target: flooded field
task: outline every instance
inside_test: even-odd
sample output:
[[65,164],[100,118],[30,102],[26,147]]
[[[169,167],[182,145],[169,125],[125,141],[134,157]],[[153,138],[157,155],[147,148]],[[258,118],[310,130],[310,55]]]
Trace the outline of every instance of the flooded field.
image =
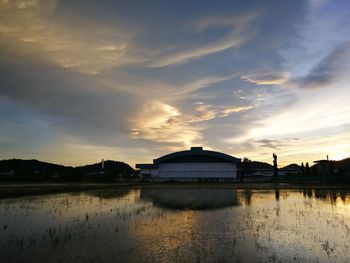
[[7,262],[243,262],[350,262],[350,191],[306,190],[244,190],[195,188],[189,189],[156,189],[142,188],[137,189],[105,190],[66,194],[57,194],[0,200],[0,262]]

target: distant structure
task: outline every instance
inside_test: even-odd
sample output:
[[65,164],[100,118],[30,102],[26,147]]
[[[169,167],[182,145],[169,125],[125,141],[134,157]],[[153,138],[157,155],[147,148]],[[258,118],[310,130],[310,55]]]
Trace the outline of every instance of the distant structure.
[[246,158],[245,158],[241,164],[241,176],[246,179],[263,178],[269,178],[273,177],[273,166],[269,164],[264,162],[252,161]]
[[101,164],[101,173],[105,172],[104,171],[104,159],[102,159]]
[[279,169],[278,168],[278,172],[279,176],[287,176],[285,175],[292,176],[297,176],[301,175],[301,166],[300,166],[296,164],[291,164]]
[[241,160],[235,157],[223,153],[205,150],[201,147],[191,147],[190,150],[176,152],[168,154],[153,160],[153,163],[147,164],[136,164],[136,168],[139,168],[143,178],[149,178],[150,180],[163,181],[171,180],[178,181],[198,181],[202,180],[215,181],[236,181],[238,166],[240,164]]
[[325,176],[333,175],[335,171],[337,174],[338,170],[339,169],[335,169],[334,165],[335,161],[329,160],[329,156],[327,154],[326,160],[318,160],[314,161],[315,165],[313,168],[316,175]]

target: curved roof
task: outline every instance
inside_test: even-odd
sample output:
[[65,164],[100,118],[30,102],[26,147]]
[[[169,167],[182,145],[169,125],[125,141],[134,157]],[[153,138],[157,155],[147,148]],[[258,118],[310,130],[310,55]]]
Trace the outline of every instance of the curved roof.
[[189,150],[176,152],[165,155],[159,158],[153,160],[154,164],[157,164],[169,162],[173,162],[177,160],[185,158],[190,160],[193,159],[193,160],[201,158],[204,159],[215,159],[217,163],[218,162],[225,162],[240,163],[241,160],[237,158],[223,153],[212,151],[205,150],[204,151],[202,147],[191,147],[191,149]]

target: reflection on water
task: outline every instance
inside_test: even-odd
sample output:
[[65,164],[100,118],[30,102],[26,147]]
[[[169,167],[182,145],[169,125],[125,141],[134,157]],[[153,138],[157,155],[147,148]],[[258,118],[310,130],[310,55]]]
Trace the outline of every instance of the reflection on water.
[[243,197],[242,195],[244,201],[246,205],[250,205],[251,203],[252,194],[252,190],[246,189],[248,190],[245,190],[241,193],[243,193]]
[[280,195],[280,190],[279,189],[275,189],[275,197],[276,201],[279,201]]
[[118,191],[92,191],[76,194],[57,194],[53,195],[0,200],[0,262],[235,262],[350,262],[350,193],[346,191],[314,190],[241,190],[219,189],[125,189]]
[[154,205],[162,208],[175,209],[204,210],[223,208],[225,207],[238,205],[237,194],[237,190],[227,189],[141,189],[140,194],[140,198],[143,200],[147,200],[151,201]]
[[[101,190],[87,191],[83,193],[87,195],[88,195],[102,199],[115,199],[119,197],[123,197],[130,193],[131,191],[131,189],[127,188],[123,189],[113,190]],[[76,193],[79,195],[80,195],[80,193]],[[74,193],[71,194],[74,195]]]

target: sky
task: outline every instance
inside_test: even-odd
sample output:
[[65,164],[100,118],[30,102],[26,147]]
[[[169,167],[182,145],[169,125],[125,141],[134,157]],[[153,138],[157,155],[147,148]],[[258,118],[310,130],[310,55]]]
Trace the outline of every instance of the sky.
[[165,1],[22,0],[0,0],[0,159],[19,158],[40,160],[74,166],[99,162],[102,158],[123,161],[130,164],[148,162],[170,152],[188,149],[192,146],[202,146],[207,149],[223,152],[239,158],[247,157],[252,160],[272,162],[272,153],[277,153],[280,166],[292,163],[310,162],[328,157],[337,160],[350,156],[350,2],[346,0],[236,1]]

